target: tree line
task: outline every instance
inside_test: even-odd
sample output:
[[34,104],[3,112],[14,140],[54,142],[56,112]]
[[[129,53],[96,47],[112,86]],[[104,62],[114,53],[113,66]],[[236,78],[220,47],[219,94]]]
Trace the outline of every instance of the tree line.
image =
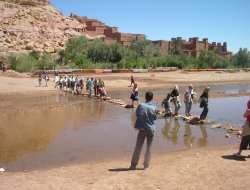
[[10,65],[10,68],[19,72],[32,72],[36,70],[68,68],[71,69],[94,69],[92,68],[101,69],[107,68],[114,69],[121,69],[140,68],[145,69],[149,68],[164,67],[194,68],[196,69],[207,68],[250,68],[250,52],[245,48],[240,48],[238,52],[230,59],[225,59],[220,56],[220,52],[218,49],[212,50],[208,50],[202,49],[198,58],[195,58],[184,54],[181,44],[178,40],[171,42],[169,53],[168,55],[163,55],[159,46],[146,39],[141,41],[133,41],[129,47],[125,47],[118,43],[110,44],[104,44],[101,40],[97,39],[91,42],[85,37],[82,36],[77,38],[71,39],[66,43],[66,48],[58,53],[57,57],[52,57],[52,55],[48,53],[41,54],[34,51],[27,55],[17,56],[10,56],[6,58],[6,62]]

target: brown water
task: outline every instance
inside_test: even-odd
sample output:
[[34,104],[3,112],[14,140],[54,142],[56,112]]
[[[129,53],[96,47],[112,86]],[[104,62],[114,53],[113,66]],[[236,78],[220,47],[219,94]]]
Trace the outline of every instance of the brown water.
[[[124,156],[131,156],[135,143],[137,131],[133,129],[135,118],[135,109],[126,109],[117,105],[92,98],[80,96],[74,96],[67,92],[65,95],[59,95],[37,98],[29,98],[13,102],[11,101],[1,101],[1,106],[16,107],[23,107],[31,105],[36,105],[41,109],[28,109],[21,111],[6,112],[0,114],[0,168],[2,167],[9,171],[33,170],[79,163],[106,160]],[[233,135],[228,140],[224,137],[227,132],[223,129],[210,129],[210,126],[215,123],[231,123],[239,125],[244,122],[242,115],[245,110],[247,101],[250,97],[231,97],[227,98],[210,99],[209,104],[209,115],[210,123],[206,125],[187,125],[182,120],[168,119],[167,120],[160,116],[156,121],[156,128],[153,152],[165,152],[175,150],[188,149],[198,147],[211,147],[237,144],[237,137]],[[127,92],[114,92],[109,96],[122,98],[127,97]],[[193,105],[192,113],[199,115],[201,111],[197,104]],[[48,108],[41,105],[48,105],[53,102],[59,102],[60,106]],[[155,98],[157,100],[163,96],[163,91],[155,91]],[[184,103],[181,109],[181,113],[184,113]],[[160,101],[156,104],[160,107]],[[63,106],[65,102],[70,103]]]

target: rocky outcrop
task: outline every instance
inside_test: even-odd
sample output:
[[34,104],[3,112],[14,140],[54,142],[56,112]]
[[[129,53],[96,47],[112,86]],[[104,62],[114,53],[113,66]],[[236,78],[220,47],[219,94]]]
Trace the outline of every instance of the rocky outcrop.
[[50,5],[49,1],[47,0],[1,0],[4,2],[15,4],[21,5],[36,6],[43,5],[41,6]]
[[[10,54],[28,53],[32,51],[45,52],[56,53],[65,48],[66,41],[70,38],[79,36],[84,34],[83,32],[86,28],[86,24],[80,23],[77,19],[65,16],[59,11],[49,4],[48,0],[31,0],[27,1],[23,0],[0,0],[0,55],[3,56]],[[99,35],[94,35],[93,38]]]
[[52,6],[50,4],[48,0],[0,0],[0,56],[6,56],[10,54],[14,54],[27,53],[33,51],[42,52],[57,53],[65,48],[66,43],[68,39],[80,36],[86,36],[89,40],[93,40],[99,38],[105,43],[109,44],[118,42],[125,46],[129,46],[134,40],[141,40],[145,38],[145,35],[118,32],[117,27],[110,27],[97,20],[79,16],[72,14],[69,16],[65,16],[59,11]]

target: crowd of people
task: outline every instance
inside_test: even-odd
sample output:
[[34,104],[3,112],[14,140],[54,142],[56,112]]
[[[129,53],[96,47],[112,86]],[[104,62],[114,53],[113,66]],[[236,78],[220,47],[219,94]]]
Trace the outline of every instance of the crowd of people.
[[[108,94],[106,94],[105,85],[104,81],[101,79],[87,78],[85,82],[84,79],[84,78],[77,76],[72,75],[70,76],[67,75],[63,76],[56,74],[55,75],[54,81],[55,83],[54,89],[55,88],[59,90],[66,91],[70,90],[73,93],[77,95],[83,93],[84,85],[86,88],[86,93],[91,96],[93,95],[96,96],[104,97]],[[44,86],[47,86],[47,82],[49,79],[48,75],[45,73],[39,73],[38,79],[39,85],[41,87],[44,80]]]
[[[165,110],[165,117],[170,117],[177,116],[179,115],[179,111],[181,107],[181,103],[179,89],[178,85],[175,85],[173,89],[170,94],[169,92],[166,97],[167,98],[164,98],[161,104],[162,106]],[[190,84],[184,94],[185,112],[186,117],[190,117],[191,115],[191,111],[193,103],[194,97],[195,99],[196,94],[193,89],[193,85],[191,84]],[[200,108],[203,108],[202,112],[200,116],[200,120],[204,120],[207,118],[208,110],[208,100],[210,87],[206,87],[203,92],[199,99],[200,104]],[[131,86],[130,84],[131,89],[131,93],[130,98],[132,101],[132,107],[134,107],[134,101],[139,101],[139,93],[138,86],[133,76],[131,76]],[[174,112],[173,112],[171,107],[171,103],[173,104],[174,108]]]

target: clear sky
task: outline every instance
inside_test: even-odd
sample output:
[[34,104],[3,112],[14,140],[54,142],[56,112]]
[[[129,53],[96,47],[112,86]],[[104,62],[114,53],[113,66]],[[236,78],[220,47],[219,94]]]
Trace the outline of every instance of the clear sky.
[[229,50],[235,53],[242,47],[250,50],[250,0],[50,0],[51,4],[63,13],[64,15],[68,16],[71,12],[80,16],[85,16],[99,20],[109,26],[113,26],[118,27],[119,32],[124,32],[140,34],[145,34],[148,40],[169,40],[173,37],[181,37],[187,40],[191,37],[197,37],[201,40],[206,37],[210,43],[214,41],[217,42],[227,42]]

